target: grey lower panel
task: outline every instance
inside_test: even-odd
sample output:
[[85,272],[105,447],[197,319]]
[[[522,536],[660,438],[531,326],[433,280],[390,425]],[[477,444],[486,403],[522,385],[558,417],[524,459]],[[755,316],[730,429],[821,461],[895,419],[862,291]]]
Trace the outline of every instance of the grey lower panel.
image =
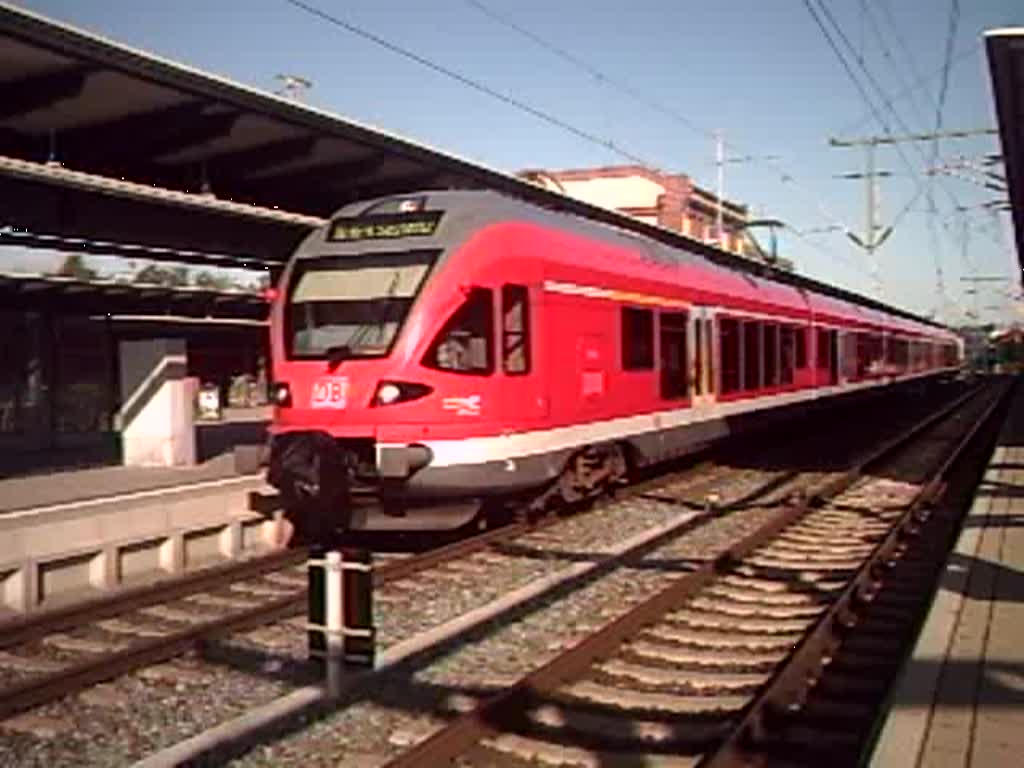
[[[794,418],[843,404],[866,400],[902,389],[925,385],[926,382],[908,382],[880,388],[847,393],[770,409],[711,419],[703,422],[640,434],[617,441],[630,447],[635,465],[644,466],[682,457],[729,437],[769,429]],[[502,496],[520,493],[541,487],[557,478],[576,449],[564,449],[515,459],[446,467],[426,467],[413,473],[400,487],[406,498],[417,499]]]
[[495,461],[478,464],[443,467],[426,467],[412,475],[403,487],[408,497],[423,498],[462,496],[468,495],[491,496],[513,494],[541,486],[559,476],[572,451],[567,449],[508,460]]
[[[403,487],[408,498],[456,497],[470,495],[484,497],[516,494],[543,486],[557,478],[576,449],[560,450],[513,459],[447,467],[426,467],[413,475]],[[620,441],[630,446],[634,461],[641,466],[683,456],[731,434],[734,428],[721,419],[649,433]]]
[[[513,459],[446,467],[425,466],[412,472],[409,478],[384,475],[363,503],[356,502],[338,514],[346,528],[356,530],[441,530],[455,528],[470,522],[481,509],[481,503],[489,498],[525,495],[539,490],[558,477],[576,448],[569,448]],[[654,464],[683,456],[731,436],[768,431],[793,418],[854,401],[869,399],[896,389],[920,386],[925,382],[913,382],[882,389],[850,393],[763,411],[713,419],[700,423],[641,434],[617,442],[628,446],[633,463],[639,466]],[[391,469],[397,469],[401,463],[392,462]]]

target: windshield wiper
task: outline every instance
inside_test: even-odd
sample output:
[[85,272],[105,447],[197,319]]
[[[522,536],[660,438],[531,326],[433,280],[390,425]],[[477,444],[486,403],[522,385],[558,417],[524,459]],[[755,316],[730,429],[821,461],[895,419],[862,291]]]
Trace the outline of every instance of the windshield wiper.
[[353,357],[353,349],[347,344],[337,345],[326,348],[325,353],[329,370],[333,371],[344,361]]

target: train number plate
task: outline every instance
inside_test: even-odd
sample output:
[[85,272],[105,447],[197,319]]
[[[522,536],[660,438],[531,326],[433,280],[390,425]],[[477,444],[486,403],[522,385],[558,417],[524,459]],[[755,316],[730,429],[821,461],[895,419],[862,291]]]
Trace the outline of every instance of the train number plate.
[[315,381],[312,388],[311,403],[312,408],[323,408],[344,409],[347,403],[348,383],[347,377],[322,377]]

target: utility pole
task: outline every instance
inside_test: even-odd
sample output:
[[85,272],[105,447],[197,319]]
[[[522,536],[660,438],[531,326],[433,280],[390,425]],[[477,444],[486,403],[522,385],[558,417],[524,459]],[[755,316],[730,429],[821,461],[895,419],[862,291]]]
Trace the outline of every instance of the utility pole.
[[720,248],[724,248],[723,227],[724,203],[724,145],[723,136],[720,131],[715,131],[716,149],[717,181],[716,232],[716,240]]
[[877,146],[922,141],[932,141],[943,138],[964,138],[972,136],[997,134],[995,129],[982,129],[959,129],[913,134],[874,136],[850,139],[829,138],[829,145],[833,147],[853,147],[864,146],[866,155],[864,173],[843,174],[840,178],[855,179],[864,179],[866,186],[866,229],[864,238],[858,237],[852,233],[847,233],[851,240],[865,251],[868,257],[869,266],[876,289],[881,297],[883,289],[875,254],[879,247],[889,238],[893,230],[893,226],[881,227],[878,214],[878,191],[875,179],[892,175],[891,173],[877,171],[875,155]]
[[715,139],[715,163],[717,167],[716,202],[716,241],[720,248],[724,248],[724,210],[725,206],[724,169],[726,164],[742,163],[760,160],[779,160],[778,156],[771,155],[759,156],[746,155],[726,158],[724,138],[722,131],[716,131],[714,135]]
[[891,172],[876,170],[876,144],[869,141],[865,145],[865,170],[861,173],[842,174],[840,178],[859,180],[864,178],[866,197],[865,232],[863,239],[848,231],[847,236],[867,253],[869,269],[876,292],[880,298],[884,295],[884,288],[880,277],[878,261],[875,256],[876,251],[892,233],[891,225],[880,232],[879,215],[879,192],[876,179],[891,176]]

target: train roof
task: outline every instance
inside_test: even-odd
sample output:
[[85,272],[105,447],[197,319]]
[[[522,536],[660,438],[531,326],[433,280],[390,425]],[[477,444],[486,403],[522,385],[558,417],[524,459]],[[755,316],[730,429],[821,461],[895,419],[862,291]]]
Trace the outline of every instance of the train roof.
[[[426,213],[441,211],[443,215],[432,238],[415,238],[420,247],[450,247],[464,241],[482,226],[508,221],[526,222],[642,251],[656,262],[704,267],[711,265],[724,276],[730,274],[766,288],[774,284],[810,293],[812,306],[816,309],[860,322],[879,324],[902,320],[900,324],[906,331],[923,332],[919,325],[950,331],[943,324],[856,293],[726,252],[683,235],[658,227],[648,227],[652,232],[644,234],[570,213],[546,208],[490,190],[426,190],[365,200],[344,206],[331,217],[331,221],[354,219],[383,212],[396,212],[403,201],[414,203]],[[298,257],[323,255],[325,245],[321,231],[309,237],[297,253]],[[361,252],[394,249],[394,240],[367,240],[360,243]],[[348,251],[351,245],[345,242],[339,250]]]

